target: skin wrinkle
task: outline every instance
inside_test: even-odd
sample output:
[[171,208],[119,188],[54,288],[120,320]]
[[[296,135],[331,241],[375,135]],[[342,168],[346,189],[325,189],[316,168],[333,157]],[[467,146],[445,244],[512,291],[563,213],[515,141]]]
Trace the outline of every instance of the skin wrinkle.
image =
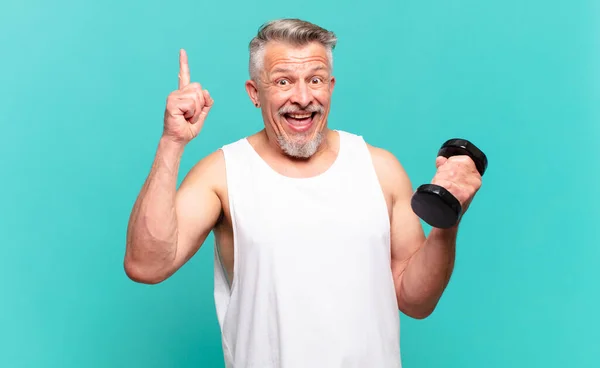
[[[280,146],[305,146],[295,151],[302,151],[305,147],[309,152],[305,154],[313,158],[322,152],[324,147],[318,144],[324,138],[320,136],[326,125],[330,96],[335,80],[330,74],[328,57],[326,49],[322,45],[314,44],[292,47],[288,44],[275,42],[268,45],[265,49],[264,67],[259,83],[253,86],[256,90],[256,97],[263,109],[263,115],[268,123],[267,134],[276,145],[278,141]],[[317,110],[323,111],[315,114],[313,124],[308,132],[299,133],[295,132],[290,128],[286,129],[287,124],[280,112],[282,108],[296,107],[296,111],[300,112],[314,105],[318,106]],[[310,84],[311,80],[318,80],[317,84]],[[314,148],[307,148],[312,141]]]

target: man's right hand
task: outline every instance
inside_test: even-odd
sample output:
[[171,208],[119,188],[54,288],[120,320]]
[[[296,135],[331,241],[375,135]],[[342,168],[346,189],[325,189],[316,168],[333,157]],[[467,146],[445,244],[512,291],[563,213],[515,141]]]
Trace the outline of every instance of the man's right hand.
[[163,137],[182,145],[186,144],[198,135],[203,125],[208,113],[212,107],[214,102],[207,90],[203,90],[199,83],[190,83],[190,72],[186,50],[181,49],[179,58],[180,62],[179,81],[179,88],[171,93],[167,99],[164,120],[164,126]]

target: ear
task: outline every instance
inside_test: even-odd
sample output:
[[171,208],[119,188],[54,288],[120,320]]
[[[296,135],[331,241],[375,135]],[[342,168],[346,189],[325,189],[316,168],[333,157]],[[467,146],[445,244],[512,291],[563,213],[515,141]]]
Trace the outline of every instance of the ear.
[[247,92],[252,102],[256,107],[260,107],[260,101],[258,91],[258,87],[256,83],[252,80],[248,80],[247,82],[246,80],[245,87]]
[[330,79],[329,87],[330,89],[330,93],[332,93],[334,89],[336,80],[334,76],[331,76]]

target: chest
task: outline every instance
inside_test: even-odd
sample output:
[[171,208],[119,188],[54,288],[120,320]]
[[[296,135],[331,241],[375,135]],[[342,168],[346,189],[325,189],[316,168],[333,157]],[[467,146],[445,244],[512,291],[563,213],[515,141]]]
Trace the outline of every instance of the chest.
[[282,253],[302,247],[303,250],[323,254],[355,251],[359,253],[371,251],[370,247],[381,245],[387,250],[389,243],[389,206],[385,196],[377,182],[341,177],[335,180],[312,181],[294,180],[283,180],[277,183],[263,181],[259,176],[248,180],[242,188],[238,187],[228,193],[228,216],[238,245],[248,251],[265,252],[275,251]]

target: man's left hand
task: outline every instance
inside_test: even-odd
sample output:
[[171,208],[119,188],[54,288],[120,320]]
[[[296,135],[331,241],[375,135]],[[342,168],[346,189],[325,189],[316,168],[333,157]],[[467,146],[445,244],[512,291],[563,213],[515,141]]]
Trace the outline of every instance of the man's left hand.
[[477,169],[474,162],[469,156],[463,155],[449,157],[448,158],[440,156],[436,158],[436,165],[437,171],[431,183],[444,187],[447,190],[461,203],[463,215],[466,212],[475,195],[481,186],[482,182],[482,178]]

